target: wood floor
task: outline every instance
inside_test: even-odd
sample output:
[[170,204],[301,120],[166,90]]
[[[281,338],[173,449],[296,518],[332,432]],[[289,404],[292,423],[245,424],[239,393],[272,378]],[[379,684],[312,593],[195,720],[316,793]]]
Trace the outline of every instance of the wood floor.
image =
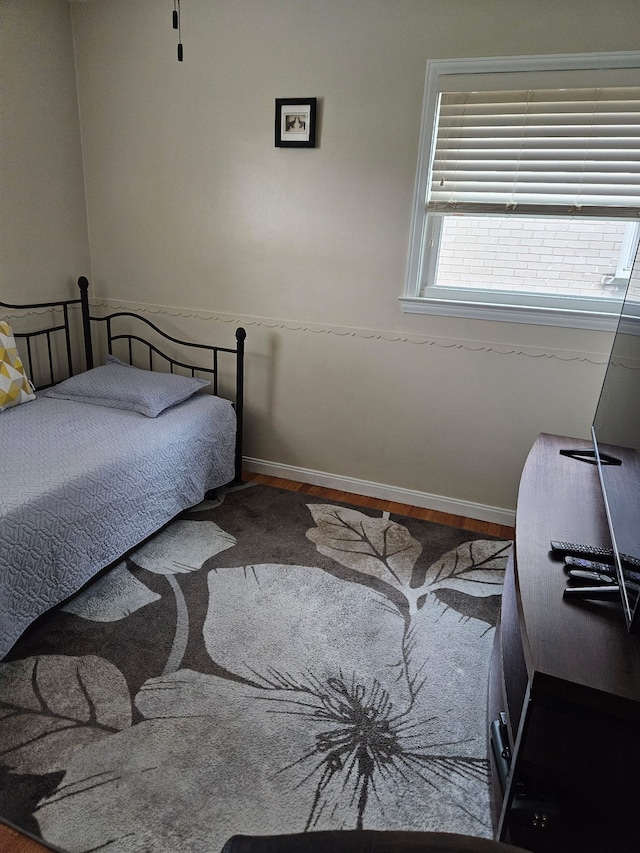
[[0,823],[0,853],[48,853],[52,848],[45,847],[9,827],[9,826]]
[[[350,493],[244,471],[243,475],[245,480],[303,493],[312,496],[385,512],[417,518],[505,539],[513,539],[514,531],[511,527],[476,520],[407,505],[391,501],[356,495]],[[0,823],[0,853],[47,853],[50,849],[43,846]]]
[[244,479],[331,500],[342,502],[390,513],[417,518],[505,539],[513,539],[514,531],[512,527],[416,507],[396,502],[358,495],[328,488],[247,472],[243,472]]

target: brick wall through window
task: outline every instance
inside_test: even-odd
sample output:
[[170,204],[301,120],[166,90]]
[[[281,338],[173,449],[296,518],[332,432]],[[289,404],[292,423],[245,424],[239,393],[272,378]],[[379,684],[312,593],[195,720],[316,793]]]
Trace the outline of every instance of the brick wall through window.
[[499,217],[444,216],[442,228],[436,286],[489,289],[593,297],[612,297],[612,287],[607,284],[607,278],[615,274],[627,223],[620,221]]

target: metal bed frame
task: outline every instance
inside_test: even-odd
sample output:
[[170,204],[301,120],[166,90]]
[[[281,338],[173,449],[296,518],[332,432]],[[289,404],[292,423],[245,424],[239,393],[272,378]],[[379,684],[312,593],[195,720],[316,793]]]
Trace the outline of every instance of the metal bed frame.
[[[25,341],[25,359],[29,375],[33,378],[36,358],[44,350],[47,375],[44,382],[37,383],[40,390],[50,387],[68,376],[83,371],[76,369],[78,359],[74,353],[70,308],[80,306],[86,370],[94,367],[94,354],[91,323],[105,324],[107,353],[113,354],[113,343],[124,340],[129,363],[133,363],[133,342],[146,348],[149,371],[158,360],[173,373],[177,367],[193,376],[199,373],[211,378],[213,394],[218,395],[219,353],[235,356],[235,373],[234,406],[236,414],[235,470],[234,484],[242,481],[244,383],[244,346],[246,331],[241,326],[235,331],[236,344],[234,348],[195,343],[179,339],[168,334],[146,318],[132,312],[121,311],[101,316],[91,315],[88,293],[89,281],[82,275],[78,280],[80,296],[74,299],[37,303],[15,304],[0,301],[0,308],[25,311],[43,309],[62,310],[62,321],[31,331],[13,331],[14,337]],[[161,340],[176,344],[190,352],[208,355],[209,361],[206,365],[192,364],[171,356],[146,339],[129,331],[118,331],[118,326],[125,317],[130,325],[141,323],[155,332]],[[58,335],[62,338],[63,364],[59,365],[54,355],[55,343],[59,340]]]

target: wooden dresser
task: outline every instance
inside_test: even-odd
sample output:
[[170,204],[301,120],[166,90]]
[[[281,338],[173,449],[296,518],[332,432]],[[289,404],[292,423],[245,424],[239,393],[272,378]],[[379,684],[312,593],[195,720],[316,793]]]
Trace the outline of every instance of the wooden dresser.
[[621,606],[614,602],[569,601],[562,598],[567,581],[563,561],[550,553],[551,539],[610,547],[596,466],[560,455],[559,450],[587,448],[588,442],[541,434],[528,456],[521,480],[517,506],[515,552],[505,579],[501,619],[496,632],[489,690],[489,722],[494,734],[491,745],[493,806],[496,837],[536,851],[571,853],[621,853],[640,849],[640,745],[640,636],[628,634]]

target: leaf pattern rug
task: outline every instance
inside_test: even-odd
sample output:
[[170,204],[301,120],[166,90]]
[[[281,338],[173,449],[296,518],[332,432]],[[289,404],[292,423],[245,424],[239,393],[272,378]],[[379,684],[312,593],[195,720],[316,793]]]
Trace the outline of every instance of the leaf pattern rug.
[[0,665],[0,815],[64,850],[121,853],[200,853],[217,851],[233,833],[262,834],[338,828],[441,830],[491,836],[485,715],[489,659],[509,543],[436,524],[341,504],[251,483],[229,491],[186,512],[68,602],[33,625]]

